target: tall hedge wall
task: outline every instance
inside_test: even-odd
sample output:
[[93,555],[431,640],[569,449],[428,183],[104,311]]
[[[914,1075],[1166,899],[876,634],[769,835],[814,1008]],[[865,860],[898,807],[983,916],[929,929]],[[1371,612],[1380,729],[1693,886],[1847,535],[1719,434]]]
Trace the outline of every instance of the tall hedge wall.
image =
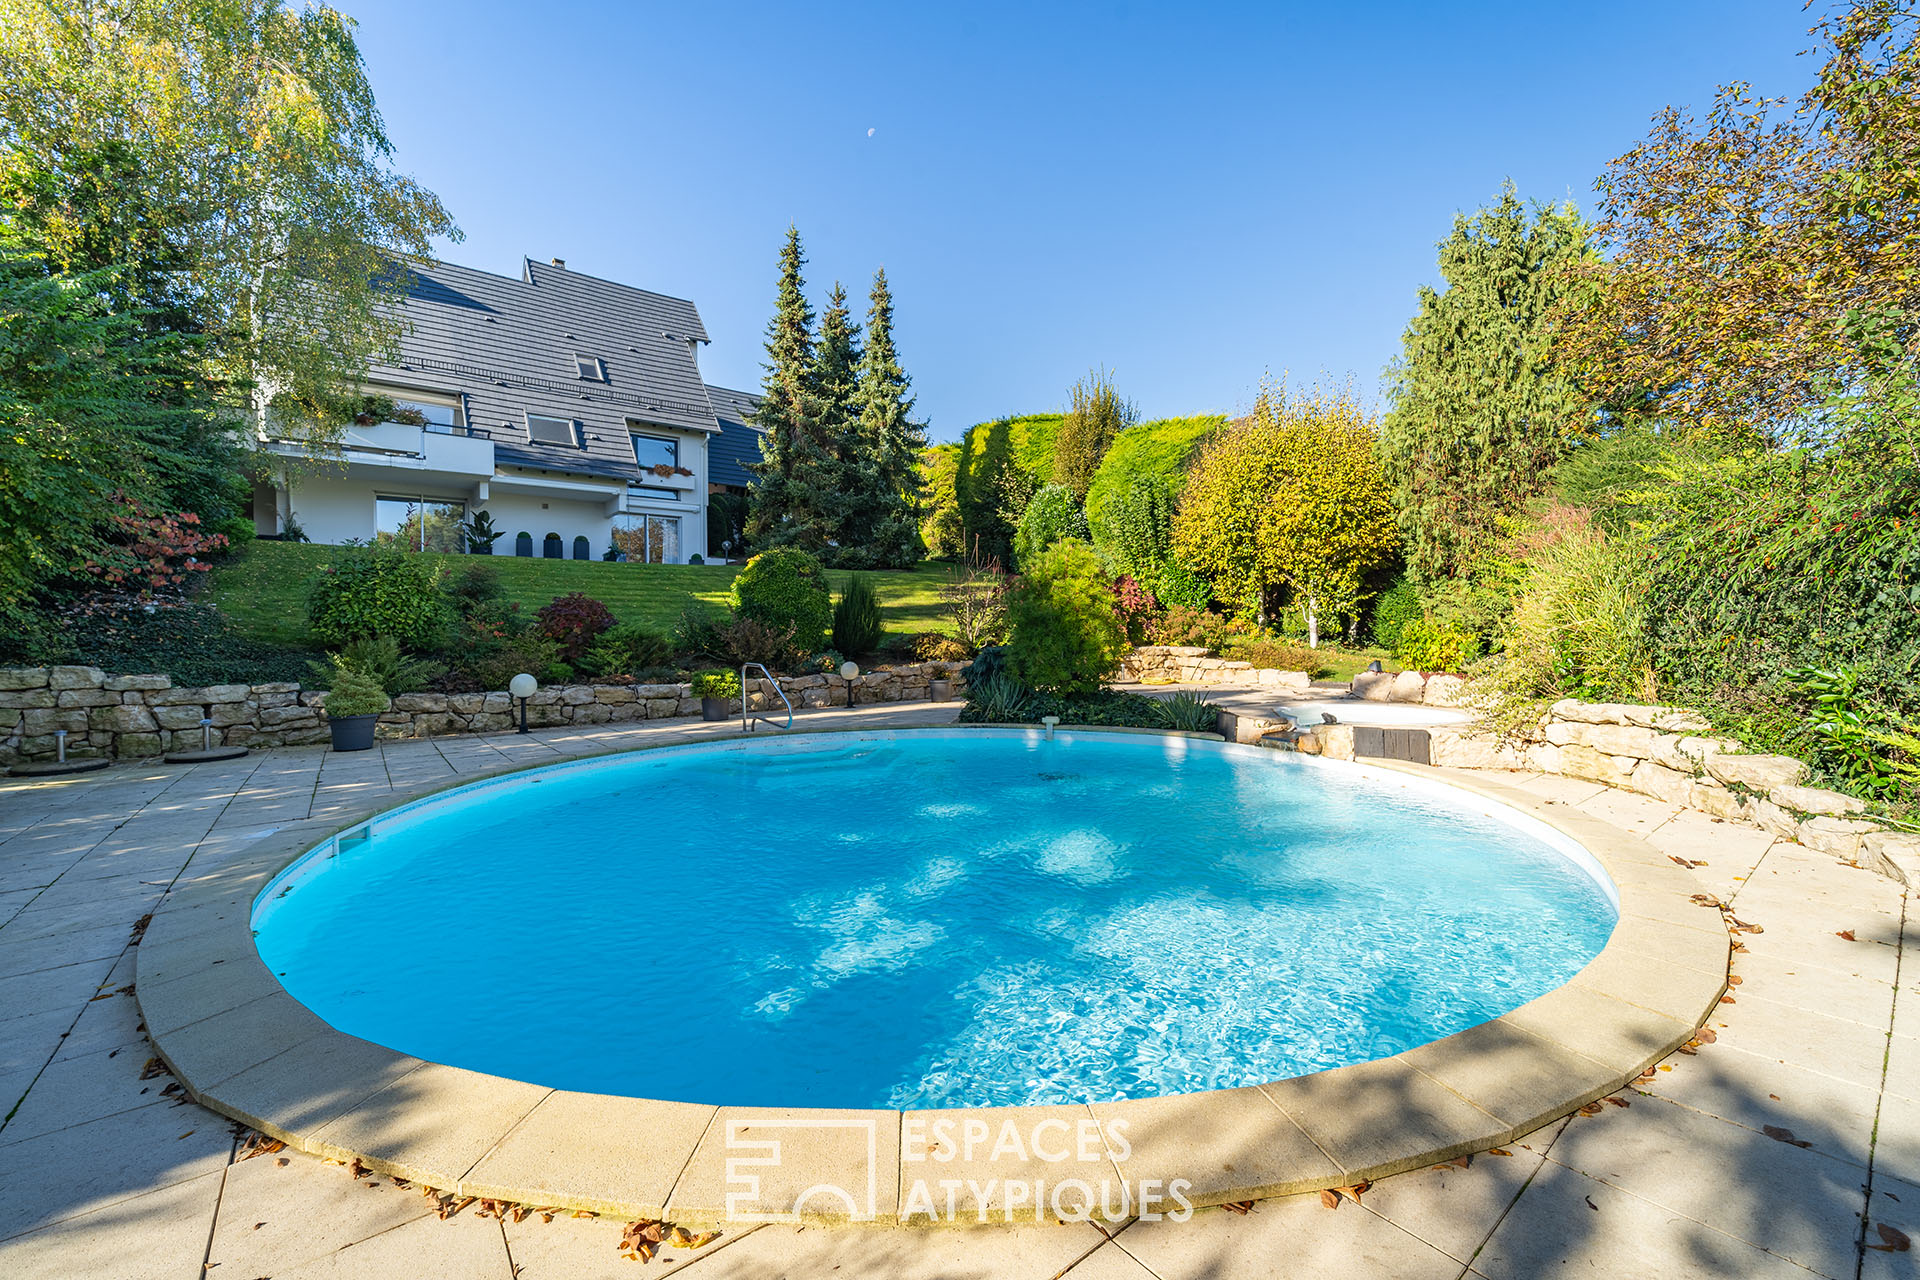
[[1135,475],[1152,474],[1167,477],[1178,491],[1186,464],[1202,440],[1226,423],[1226,417],[1217,414],[1165,419],[1137,424],[1120,434],[1103,461],[1089,489],[1085,506],[1089,522],[1097,528],[1105,504],[1126,490]]

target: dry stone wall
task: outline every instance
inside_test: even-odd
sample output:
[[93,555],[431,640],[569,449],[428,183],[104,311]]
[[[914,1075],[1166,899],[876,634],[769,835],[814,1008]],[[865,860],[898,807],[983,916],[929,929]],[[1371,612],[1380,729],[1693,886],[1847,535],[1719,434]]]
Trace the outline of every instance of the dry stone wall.
[[[1435,727],[1428,730],[1432,764],[1440,768],[1526,770],[1587,780],[1639,793],[1719,819],[1749,824],[1823,852],[1872,866],[1910,884],[1920,884],[1920,835],[1888,829],[1868,816],[1863,801],[1834,791],[1806,786],[1807,765],[1790,757],[1744,754],[1736,742],[1708,735],[1708,722],[1696,713],[1678,708],[1630,704],[1596,704],[1568,700],[1557,703],[1537,733],[1523,741],[1506,741],[1465,728]],[[1352,724],[1317,725],[1312,731],[1315,747],[1328,758],[1354,759]]]
[[[66,730],[69,756],[137,758],[200,747],[203,718],[212,722],[214,744],[260,747],[322,743],[330,739],[324,708],[326,693],[287,683],[176,686],[166,675],[112,675],[86,665],[0,669],[0,764],[54,758],[58,730]],[[530,698],[526,716],[531,727],[614,723],[698,715],[702,706],[687,684],[544,686]],[[851,686],[837,675],[781,678],[778,684],[796,707],[844,706],[851,696],[855,705],[929,699],[936,681],[945,683],[947,697],[965,694],[960,662],[930,662],[878,670],[856,677]],[[397,695],[377,726],[381,738],[404,738],[505,730],[517,724],[517,710],[506,692],[458,694],[418,693]],[[754,680],[745,692],[754,707],[779,706],[771,681]]]

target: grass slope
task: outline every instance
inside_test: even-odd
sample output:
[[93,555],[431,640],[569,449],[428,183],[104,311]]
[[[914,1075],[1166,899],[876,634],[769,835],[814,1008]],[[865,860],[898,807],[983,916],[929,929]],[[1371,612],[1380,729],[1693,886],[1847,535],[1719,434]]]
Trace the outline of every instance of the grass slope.
[[[605,603],[621,622],[639,622],[669,633],[687,606],[702,606],[716,613],[725,609],[730,585],[740,566],[702,565],[647,565],[495,556],[484,558],[423,553],[453,569],[475,562],[488,563],[499,575],[508,598],[533,611],[565,592],[581,591]],[[323,565],[346,557],[371,554],[363,549],[263,541],[252,543],[211,571],[206,595],[251,639],[291,647],[309,647],[305,605],[307,584]],[[871,573],[889,632],[912,633],[947,629],[938,590],[953,570],[930,562],[914,571],[884,571]],[[829,572],[836,593],[844,584],[847,573]]]

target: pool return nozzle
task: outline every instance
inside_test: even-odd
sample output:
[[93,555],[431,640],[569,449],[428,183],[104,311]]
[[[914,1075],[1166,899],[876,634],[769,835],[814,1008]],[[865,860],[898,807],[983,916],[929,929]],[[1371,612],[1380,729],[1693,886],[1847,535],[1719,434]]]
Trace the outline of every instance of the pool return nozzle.
[[1055,714],[1042,717],[1041,722],[1044,728],[1045,738],[1048,742],[1053,740],[1055,731],[1060,722],[1060,717]]

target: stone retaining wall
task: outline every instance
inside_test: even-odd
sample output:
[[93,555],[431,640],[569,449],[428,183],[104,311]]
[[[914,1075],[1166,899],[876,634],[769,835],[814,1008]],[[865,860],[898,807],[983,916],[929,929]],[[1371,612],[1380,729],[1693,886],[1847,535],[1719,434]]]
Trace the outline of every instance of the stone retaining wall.
[[[1745,754],[1736,742],[1707,735],[1708,723],[1696,713],[1676,708],[1630,704],[1596,704],[1567,700],[1555,704],[1546,722],[1528,740],[1509,742],[1466,728],[1436,727],[1428,729],[1432,764],[1437,767],[1526,770],[1599,782],[1698,811],[1717,819],[1742,822],[1824,852],[1873,867],[1910,884],[1920,884],[1920,835],[1890,830],[1865,815],[1865,804],[1852,796],[1804,785],[1807,765],[1789,757]],[[1330,758],[1353,759],[1353,724],[1315,725],[1312,746]]]
[[[1306,692],[1313,684],[1307,672],[1255,667],[1247,662],[1209,657],[1207,648],[1183,646],[1141,646],[1123,659],[1122,676],[1129,680],[1171,680],[1186,684],[1252,686]],[[1464,682],[1458,675],[1405,672],[1362,672],[1350,683],[1355,696],[1367,701],[1413,703],[1451,707],[1461,705]]]
[[[92,666],[36,668],[0,668],[0,764],[54,757],[57,730],[66,729],[68,753],[75,757],[144,757],[201,746],[203,717],[212,719],[215,744],[263,747],[328,742],[324,693],[292,682],[178,687],[165,675],[112,676]],[[701,706],[688,684],[547,686],[534,693],[526,710],[529,726],[611,723],[698,715]],[[380,737],[396,738],[505,730],[517,724],[516,708],[506,692],[456,694],[420,693],[398,695],[378,724]],[[851,691],[855,705],[928,699],[934,679],[951,682],[950,697],[965,694],[960,662],[930,662],[877,670],[855,678]],[[839,706],[848,703],[849,683],[837,676],[783,677],[777,682],[797,708]],[[753,680],[745,692],[751,705],[779,707],[770,681]]]

